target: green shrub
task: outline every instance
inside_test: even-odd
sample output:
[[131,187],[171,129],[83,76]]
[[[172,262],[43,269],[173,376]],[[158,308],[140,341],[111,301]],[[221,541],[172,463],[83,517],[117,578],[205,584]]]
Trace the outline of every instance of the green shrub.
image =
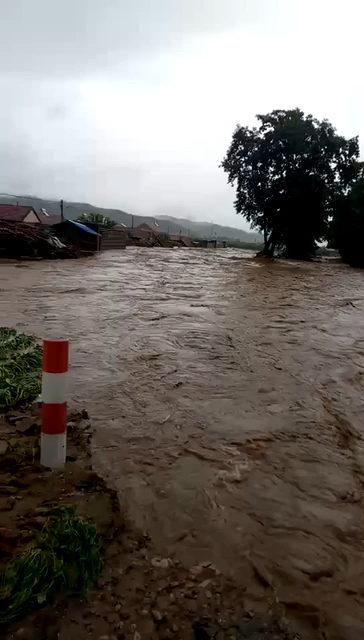
[[34,337],[22,333],[18,333],[15,329],[10,329],[6,327],[0,327],[0,408],[11,406],[20,403],[32,402],[39,394],[41,390],[41,371],[42,349],[37,343]]
[[94,524],[86,522],[75,515],[74,506],[55,506],[50,510],[48,519],[42,531],[28,549],[9,563],[0,577],[0,624],[7,624],[21,617],[41,604],[53,601],[56,593],[61,591],[69,595],[83,595],[94,585],[102,570],[101,546],[99,537]]

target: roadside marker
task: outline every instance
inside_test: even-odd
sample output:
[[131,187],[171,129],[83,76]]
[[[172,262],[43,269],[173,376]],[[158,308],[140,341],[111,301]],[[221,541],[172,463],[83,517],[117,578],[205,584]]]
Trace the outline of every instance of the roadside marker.
[[68,365],[68,341],[61,339],[47,340],[46,338],[43,342],[42,389],[42,415],[41,438],[41,464],[52,469],[60,468],[65,465],[66,455],[67,423],[67,387]]

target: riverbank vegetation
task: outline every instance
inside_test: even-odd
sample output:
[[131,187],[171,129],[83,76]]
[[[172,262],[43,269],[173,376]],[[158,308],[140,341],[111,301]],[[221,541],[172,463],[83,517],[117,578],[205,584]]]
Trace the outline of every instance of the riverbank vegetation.
[[330,230],[331,235],[330,242],[330,246],[337,249],[340,253],[343,259],[349,264],[354,267],[364,268],[364,163],[358,167],[359,175],[357,180],[346,195],[337,200],[335,211]]
[[108,229],[114,228],[117,224],[117,222],[109,217],[98,213],[82,213],[77,219],[78,222],[85,223],[91,223],[99,225],[99,227],[103,228]]
[[52,602],[57,594],[62,591],[63,595],[84,595],[95,583],[101,572],[102,567],[101,548],[101,541],[94,524],[83,520],[76,515],[74,506],[61,505],[50,508],[44,528],[36,537],[33,543],[22,553],[11,561],[0,576],[1,586],[0,609],[0,625],[7,624],[23,616],[43,603]]
[[0,327],[0,409],[20,403],[25,403],[34,400],[40,392],[41,388],[41,361],[42,353],[41,348],[34,337],[18,332],[14,329],[6,327]]
[[278,253],[291,258],[308,259],[314,255],[320,243],[328,241],[330,246],[338,249],[344,260],[355,266],[364,266],[362,251],[364,239],[364,182],[362,165],[358,162],[359,150],[358,137],[347,139],[340,135],[328,120],[318,120],[298,109],[288,111],[277,110],[265,115],[257,115],[259,126],[251,128],[238,125],[233,134],[232,140],[221,166],[228,175],[228,182],[236,188],[235,210],[246,218],[253,228],[260,231],[264,238],[263,254],[270,257]]

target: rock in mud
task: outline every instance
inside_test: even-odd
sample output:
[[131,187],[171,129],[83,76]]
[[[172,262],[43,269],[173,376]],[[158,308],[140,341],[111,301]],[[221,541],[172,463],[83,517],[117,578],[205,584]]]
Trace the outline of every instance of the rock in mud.
[[172,565],[172,560],[169,558],[153,558],[151,561],[152,566],[156,568],[168,568],[171,563]]
[[35,418],[26,416],[27,417],[23,417],[19,420],[16,420],[15,427],[17,432],[27,435],[32,433],[36,430],[37,426],[35,423]]
[[16,502],[16,498],[14,496],[10,496],[12,497],[7,498],[5,504],[3,504],[0,508],[0,512],[2,512],[11,511],[13,508]]
[[2,455],[6,453],[8,447],[8,443],[4,440],[1,440],[0,443],[0,455]]
[[159,622],[163,620],[164,616],[159,610],[153,609],[151,612],[153,619],[157,622]]
[[24,640],[31,640],[33,637],[33,632],[31,629],[22,627],[15,632],[14,636],[17,638]]
[[18,539],[21,535],[21,532],[17,529],[13,529],[2,527],[0,529],[0,540],[7,541],[14,541]]

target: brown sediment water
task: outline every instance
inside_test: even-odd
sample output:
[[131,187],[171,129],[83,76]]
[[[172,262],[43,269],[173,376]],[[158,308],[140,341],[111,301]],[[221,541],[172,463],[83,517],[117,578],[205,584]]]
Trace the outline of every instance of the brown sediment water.
[[311,625],[314,634],[328,628],[332,638],[364,638],[364,402],[364,272],[351,269],[335,260],[307,263],[257,261],[236,251],[129,249],[120,253],[106,252],[84,260],[4,264],[0,265],[0,323],[45,337],[69,337],[71,348],[70,387],[71,404],[88,409],[96,430],[93,441],[96,467],[115,486],[133,524],[149,533],[164,557],[172,555],[183,563],[212,562],[238,583],[253,603],[261,599],[261,591],[283,605],[287,612]]

